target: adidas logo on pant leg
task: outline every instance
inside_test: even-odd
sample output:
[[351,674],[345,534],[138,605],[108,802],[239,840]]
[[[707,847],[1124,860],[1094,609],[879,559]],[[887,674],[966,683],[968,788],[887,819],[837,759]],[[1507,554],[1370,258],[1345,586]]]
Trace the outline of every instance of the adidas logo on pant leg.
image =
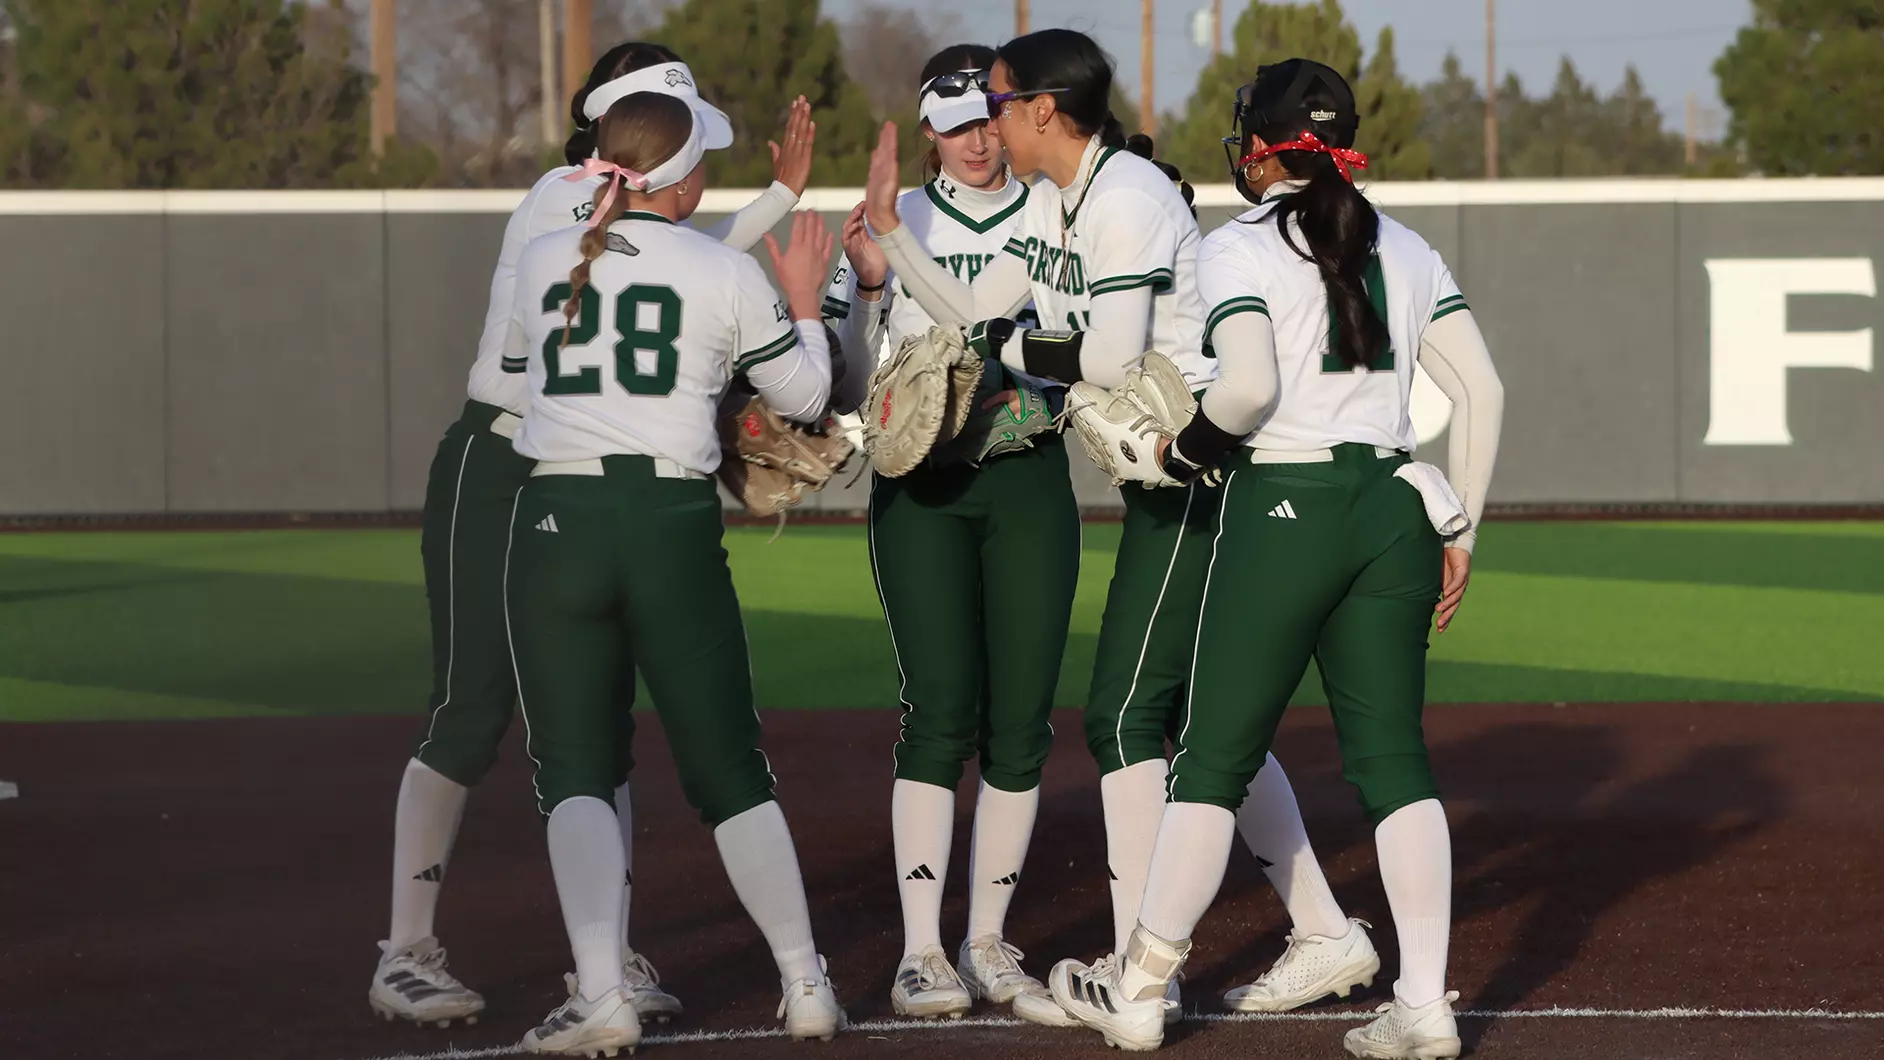
[[442,864],[435,864],[412,876],[412,879],[427,882],[441,882],[444,874]]
[[535,529],[552,533],[558,533],[559,529],[557,525],[553,513],[535,525]]
[[1298,517],[1290,502],[1286,499],[1267,513],[1269,517],[1288,519],[1297,519]]
[[925,880],[934,881],[936,878],[934,874],[926,864],[921,864],[904,877],[905,880]]
[[1021,873],[1017,871],[999,879],[993,881],[994,885],[1003,886],[1013,886],[1017,884]]

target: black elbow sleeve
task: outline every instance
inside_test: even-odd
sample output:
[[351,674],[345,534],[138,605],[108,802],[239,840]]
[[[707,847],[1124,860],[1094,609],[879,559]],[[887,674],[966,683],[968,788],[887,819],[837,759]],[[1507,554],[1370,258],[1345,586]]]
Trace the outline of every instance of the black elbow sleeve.
[[1240,443],[1242,436],[1226,432],[1211,421],[1200,406],[1189,424],[1179,433],[1172,446],[1181,460],[1200,468],[1212,467]]
[[1022,368],[1027,374],[1067,384],[1078,382],[1082,379],[1080,353],[1084,333],[1079,331],[1048,331],[1029,329],[1020,333],[1022,341]]

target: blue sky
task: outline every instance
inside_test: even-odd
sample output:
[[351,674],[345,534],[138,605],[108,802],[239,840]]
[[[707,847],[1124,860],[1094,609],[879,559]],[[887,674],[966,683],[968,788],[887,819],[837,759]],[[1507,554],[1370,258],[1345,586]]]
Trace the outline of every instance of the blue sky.
[[[1688,93],[1698,94],[1701,106],[1712,110],[1715,130],[1723,124],[1711,64],[1750,16],[1749,0],[1498,0],[1499,67],[1517,73],[1532,93],[1548,87],[1561,56],[1568,53],[1586,78],[1606,92],[1618,83],[1626,64],[1634,62],[1672,129],[1681,129]],[[1341,4],[1369,47],[1382,26],[1394,26],[1398,58],[1404,75],[1421,82],[1435,76],[1448,49],[1456,50],[1475,77],[1482,72],[1484,0],[1344,0]],[[1116,58],[1120,77],[1136,94],[1139,78],[1140,0],[1031,0],[1033,28],[1064,25],[1094,34]],[[1156,0],[1154,65],[1159,110],[1179,107],[1194,87],[1196,68],[1206,54],[1191,42],[1191,19],[1209,0]],[[907,0],[876,0],[893,6],[950,12],[966,35],[992,42],[1012,34],[1014,0],[955,0],[945,5]],[[859,0],[824,0],[826,15],[842,20],[854,10]],[[1235,0],[1224,0],[1226,27],[1243,7]]]

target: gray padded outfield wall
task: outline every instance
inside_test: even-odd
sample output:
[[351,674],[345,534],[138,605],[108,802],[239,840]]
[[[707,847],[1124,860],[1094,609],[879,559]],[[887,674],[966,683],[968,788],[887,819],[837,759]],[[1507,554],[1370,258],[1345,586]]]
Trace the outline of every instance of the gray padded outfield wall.
[[[504,221],[520,192],[0,193],[0,309],[7,335],[0,359],[12,400],[0,427],[0,515],[412,511],[421,505],[432,448],[461,405]],[[1884,259],[1884,179],[1729,181],[1644,180],[1373,185],[1369,196],[1444,254],[1484,330],[1507,387],[1507,412],[1494,503],[1880,504],[1884,494],[1884,381],[1875,370],[1878,262]],[[1425,458],[1443,465],[1449,407],[1423,378],[1414,403]],[[1234,217],[1241,203],[1227,187],[1199,188],[1200,221],[1207,231]],[[1116,497],[1083,458],[1074,461],[1083,504],[1115,508]],[[806,197],[835,227],[860,193],[825,188]],[[863,483],[815,496],[813,508],[851,512],[863,506]],[[718,217],[751,197],[745,192],[710,192],[702,214]]]

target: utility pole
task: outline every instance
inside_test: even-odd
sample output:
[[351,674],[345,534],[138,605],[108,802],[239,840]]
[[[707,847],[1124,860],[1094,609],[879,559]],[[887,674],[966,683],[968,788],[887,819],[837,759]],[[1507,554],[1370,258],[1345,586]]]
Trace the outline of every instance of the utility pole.
[[1222,55],[1222,29],[1223,7],[1222,0],[1212,0],[1211,16],[1212,32],[1212,58]]
[[556,0],[538,0],[538,11],[541,132],[544,144],[553,145],[559,141],[562,125],[559,116],[559,105],[557,67]]
[[1485,176],[1487,180],[1496,180],[1499,176],[1499,129],[1497,105],[1497,81],[1495,51],[1495,0],[1486,0],[1485,14],[1486,67],[1485,115],[1484,122]]
[[1146,135],[1156,135],[1156,118],[1154,102],[1154,37],[1153,33],[1154,17],[1154,0],[1141,0],[1141,85],[1139,126]]
[[370,58],[374,80],[370,110],[370,138],[375,154],[383,154],[387,143],[396,135],[397,65],[396,0],[372,0],[370,18]]
[[1693,168],[1698,163],[1698,101],[1695,93],[1691,92],[1687,95],[1686,108],[1685,133],[1685,162],[1688,167]]
[[1029,0],[1015,0],[1015,36],[1021,36],[1027,34],[1029,30],[1030,19]]
[[571,99],[582,88],[587,79],[594,60],[591,43],[593,12],[591,0],[563,0],[563,100]]

